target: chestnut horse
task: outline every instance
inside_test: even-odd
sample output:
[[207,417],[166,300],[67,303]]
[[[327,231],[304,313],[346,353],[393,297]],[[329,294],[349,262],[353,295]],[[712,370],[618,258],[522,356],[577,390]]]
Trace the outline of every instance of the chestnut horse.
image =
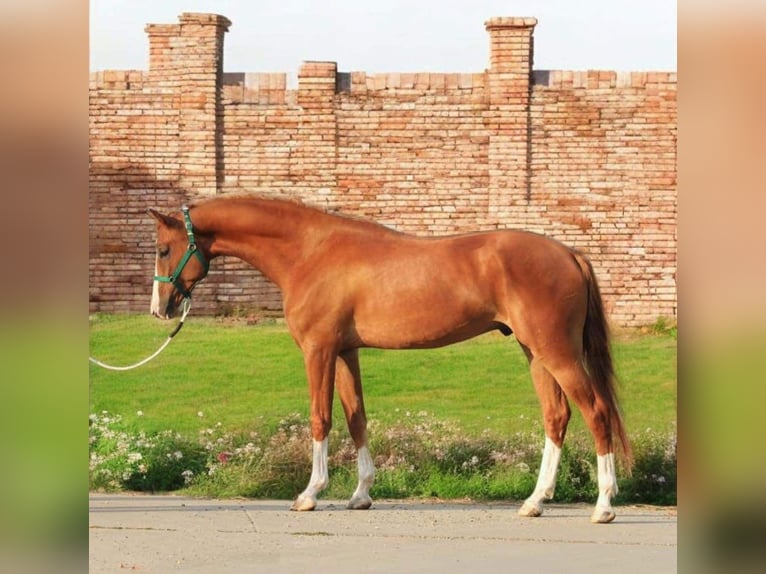
[[617,404],[607,328],[602,301],[591,264],[583,255],[550,238],[529,232],[506,230],[429,238],[408,235],[369,221],[326,213],[296,201],[255,196],[221,196],[184,207],[181,214],[166,215],[150,210],[157,222],[156,269],[150,312],[160,318],[172,318],[198,281],[205,277],[210,260],[222,255],[237,257],[253,266],[281,289],[286,325],[303,354],[310,393],[310,414],[314,462],[308,486],[294,501],[293,510],[314,510],[318,495],[328,484],[327,450],[334,391],[338,393],[358,456],[358,485],[347,507],[364,510],[373,504],[369,494],[375,468],[369,451],[358,350],[365,347],[392,349],[433,348],[461,341],[494,330],[514,335],[528,358],[534,386],[542,406],[545,442],[537,486],[518,512],[525,516],[540,516],[544,499],[551,499],[570,413],[569,399],[575,402],[595,440],[599,491],[591,522],[610,522],[616,517],[610,500],[617,492],[614,439],[616,435],[629,464],[630,448]]

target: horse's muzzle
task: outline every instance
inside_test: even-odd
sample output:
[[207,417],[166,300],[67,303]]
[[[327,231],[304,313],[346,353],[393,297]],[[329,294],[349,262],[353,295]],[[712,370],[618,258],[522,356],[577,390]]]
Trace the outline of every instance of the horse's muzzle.
[[152,306],[151,313],[154,317],[165,320],[171,319],[175,317],[179,314],[179,305],[175,304],[171,298],[167,303],[163,305],[159,305],[156,307]]

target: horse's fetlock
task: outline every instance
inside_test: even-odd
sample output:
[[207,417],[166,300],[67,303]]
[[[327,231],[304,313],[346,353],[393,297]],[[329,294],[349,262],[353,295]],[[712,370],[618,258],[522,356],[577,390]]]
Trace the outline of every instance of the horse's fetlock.
[[311,430],[313,439],[320,442],[326,439],[329,435],[332,425],[331,421],[323,421],[312,421],[311,426]]

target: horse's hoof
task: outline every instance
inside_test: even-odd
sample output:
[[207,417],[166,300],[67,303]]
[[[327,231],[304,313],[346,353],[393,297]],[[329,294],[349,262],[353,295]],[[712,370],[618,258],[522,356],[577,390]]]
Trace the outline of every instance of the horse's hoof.
[[364,498],[352,498],[347,505],[347,508],[353,510],[362,510],[369,509],[372,504],[372,499],[368,497]]
[[290,510],[293,511],[313,511],[316,507],[316,500],[306,497],[299,496],[294,502]]
[[518,516],[531,517],[538,517],[542,515],[543,511],[542,504],[537,504],[527,501],[526,500],[518,511]]
[[597,524],[603,524],[612,522],[616,516],[615,512],[611,509],[602,509],[596,508],[590,519],[592,523]]

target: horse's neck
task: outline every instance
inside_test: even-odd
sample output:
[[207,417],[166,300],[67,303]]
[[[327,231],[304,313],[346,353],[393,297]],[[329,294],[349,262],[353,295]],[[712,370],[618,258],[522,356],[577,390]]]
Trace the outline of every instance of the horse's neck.
[[300,213],[277,203],[272,204],[255,202],[230,202],[222,201],[199,205],[198,212],[192,215],[196,227],[210,238],[208,247],[211,258],[222,255],[233,256],[243,260],[257,269],[277,285],[281,286],[290,270],[304,249],[303,245],[310,231],[305,225]]

